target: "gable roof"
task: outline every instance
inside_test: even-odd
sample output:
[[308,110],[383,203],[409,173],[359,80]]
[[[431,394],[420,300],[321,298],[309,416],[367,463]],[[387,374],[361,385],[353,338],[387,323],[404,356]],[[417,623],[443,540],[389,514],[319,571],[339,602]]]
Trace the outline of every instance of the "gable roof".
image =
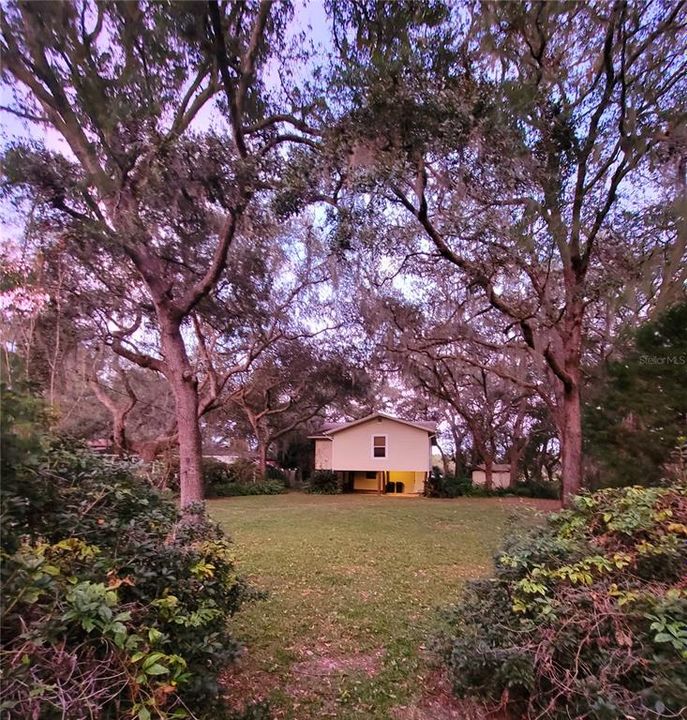
[[436,423],[431,421],[413,421],[395,417],[382,412],[374,412],[362,418],[348,422],[338,423],[326,423],[314,434],[308,437],[312,439],[330,439],[333,434],[341,431],[372,420],[378,417],[426,431],[429,434],[435,434],[436,430]]

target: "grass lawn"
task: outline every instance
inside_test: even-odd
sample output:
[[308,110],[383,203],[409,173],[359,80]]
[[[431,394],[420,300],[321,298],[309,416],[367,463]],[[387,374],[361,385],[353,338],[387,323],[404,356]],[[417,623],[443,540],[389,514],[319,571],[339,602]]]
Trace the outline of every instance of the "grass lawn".
[[[371,719],[424,717],[417,709],[425,702],[433,671],[423,644],[439,626],[438,610],[455,600],[464,581],[490,573],[491,559],[514,510],[530,523],[534,513],[523,501],[512,499],[474,499],[438,500],[352,495],[315,497],[292,492],[288,495],[229,498],[209,502],[211,514],[234,539],[240,572],[269,596],[244,608],[235,619],[235,633],[247,647],[246,655],[226,675],[229,695],[269,699],[277,717],[299,720],[309,718]],[[554,510],[557,503],[534,501],[541,509]]]

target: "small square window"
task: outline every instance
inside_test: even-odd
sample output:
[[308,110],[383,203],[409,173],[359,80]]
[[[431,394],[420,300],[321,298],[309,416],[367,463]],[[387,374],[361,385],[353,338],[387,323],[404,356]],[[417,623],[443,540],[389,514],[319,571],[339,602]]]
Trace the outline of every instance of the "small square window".
[[387,456],[386,451],[386,436],[380,435],[382,436],[373,436],[373,458],[384,458]]

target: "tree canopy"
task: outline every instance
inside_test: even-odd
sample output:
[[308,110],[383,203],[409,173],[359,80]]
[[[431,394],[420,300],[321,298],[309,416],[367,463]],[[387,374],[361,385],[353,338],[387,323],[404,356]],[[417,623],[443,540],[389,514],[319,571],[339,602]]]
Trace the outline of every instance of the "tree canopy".
[[[154,454],[166,446],[179,449],[182,506],[202,499],[202,439],[239,432],[262,454],[280,435],[366,408],[408,411],[440,419],[446,457],[470,463],[511,462],[514,482],[558,463],[564,502],[585,483],[585,433],[596,421],[582,419],[597,393],[589,379],[617,372],[629,333],[683,301],[687,276],[685,99],[687,88],[684,2],[481,3],[347,1],[324,4],[329,26],[316,34],[304,26],[302,9],[287,2],[195,3],[27,3],[16,0],[2,8],[3,115],[23,127],[3,144],[3,204],[24,236],[20,260],[4,275],[4,297],[13,314],[2,338],[6,356],[18,355],[63,418],[83,395],[101,402],[117,448]],[[172,401],[142,433],[136,417],[166,392]],[[659,476],[663,452],[654,455],[646,478]]]

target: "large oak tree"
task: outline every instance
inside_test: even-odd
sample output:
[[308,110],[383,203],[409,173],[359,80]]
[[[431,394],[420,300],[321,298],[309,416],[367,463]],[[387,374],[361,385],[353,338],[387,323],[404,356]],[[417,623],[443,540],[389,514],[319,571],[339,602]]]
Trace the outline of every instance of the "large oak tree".
[[99,316],[103,332],[115,352],[130,361],[163,374],[174,392],[180,463],[182,508],[203,498],[198,381],[188,355],[189,318],[213,290],[224,269],[231,243],[251,225],[246,211],[255,195],[269,185],[283,143],[306,142],[304,117],[293,94],[281,106],[271,101],[262,78],[285,47],[281,40],[290,12],[289,4],[276,2],[207,3],[108,2],[74,1],[55,3],[11,2],[1,10],[3,76],[15,98],[5,110],[63,139],[68,150],[54,153],[41,142],[12,147],[5,157],[6,184],[24,193],[34,207],[32,228],[43,240],[62,244],[82,274],[80,297],[88,313]]
[[[331,145],[348,150],[348,162],[340,167],[345,180],[336,200],[361,222],[368,216],[386,217],[388,226],[397,229],[404,224],[402,212],[413,218],[412,251],[427,251],[427,244],[503,317],[505,338],[515,328],[526,346],[546,363],[556,395],[555,418],[561,445],[564,502],[582,486],[581,389],[588,311],[629,266],[644,274],[649,285],[658,279],[661,303],[682,278],[683,243],[678,201],[671,187],[666,200],[674,211],[665,217],[667,236],[638,234],[631,218],[647,218],[666,189],[653,172],[653,158],[667,142],[676,154],[682,145],[674,141],[685,118],[684,98],[687,91],[687,16],[684,2],[619,1],[610,3],[483,3],[455,8],[443,3],[399,2],[391,13],[384,4],[363,1],[332,4],[340,64],[341,105],[346,108]],[[663,258],[664,266],[657,273],[654,261]]]

